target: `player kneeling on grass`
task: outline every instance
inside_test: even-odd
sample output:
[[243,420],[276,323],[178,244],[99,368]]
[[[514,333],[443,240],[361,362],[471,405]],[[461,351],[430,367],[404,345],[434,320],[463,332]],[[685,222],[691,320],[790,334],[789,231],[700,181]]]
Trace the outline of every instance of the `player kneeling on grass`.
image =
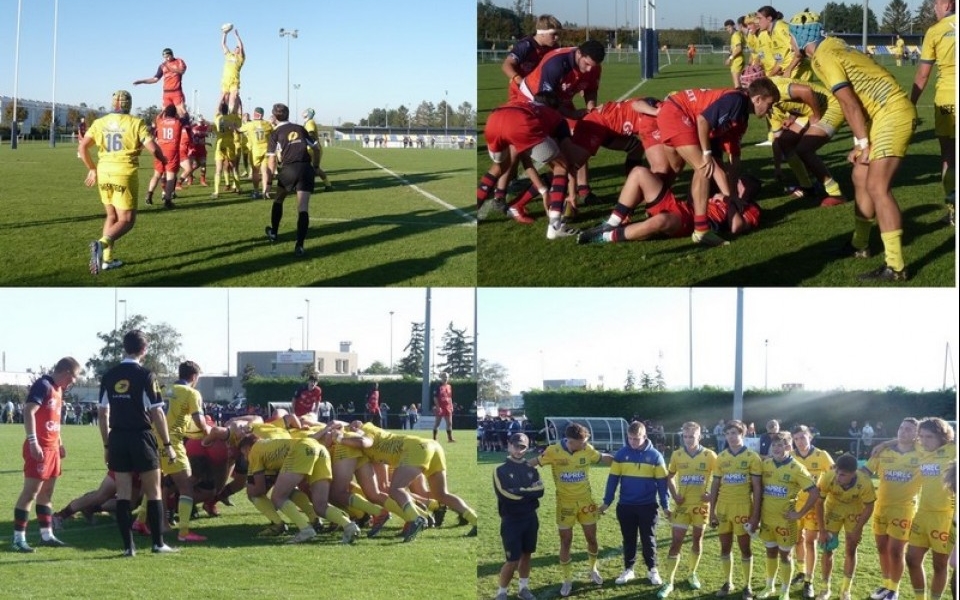
[[[627,179],[614,210],[606,222],[580,233],[577,238],[578,244],[587,244],[646,240],[660,237],[677,238],[690,236],[694,231],[694,210],[690,203],[677,199],[670,188],[666,186],[658,176],[645,167],[640,166],[633,169]],[[754,201],[759,193],[760,183],[748,175],[740,176],[737,188],[737,196],[730,198],[718,193],[709,199],[707,209],[708,225],[715,231],[725,231],[733,235],[745,233],[759,226],[760,209]],[[647,219],[631,224],[629,219],[636,207],[641,205],[646,209]]]
[[309,204],[310,196],[314,191],[315,172],[308,149],[317,146],[303,126],[289,122],[289,109],[286,105],[277,103],[273,107],[272,113],[277,122],[274,131],[270,134],[266,156],[268,160],[270,170],[277,173],[277,193],[271,207],[271,223],[266,229],[266,234],[271,243],[277,240],[279,226],[283,213],[283,201],[289,193],[296,193],[298,214],[296,233],[295,256],[305,255],[304,245],[309,225]]
[[[761,513],[759,521],[751,520],[751,531],[760,530],[760,536],[766,548],[766,585],[759,598],[770,598],[778,595],[775,584],[779,567],[783,567],[781,590],[779,596],[780,600],[789,600],[789,591],[793,573],[792,551],[799,534],[799,519],[813,507],[819,497],[815,482],[806,469],[791,456],[792,446],[792,435],[787,432],[777,432],[773,437],[770,448],[771,456],[763,460]],[[801,489],[809,494],[803,506],[796,507],[796,498]]]
[[[737,180],[740,160],[740,142],[747,128],[750,113],[762,117],[768,115],[774,103],[779,101],[779,91],[768,78],[760,78],[750,83],[746,90],[714,89],[685,90],[668,95],[658,113],[657,122],[663,142],[677,151],[682,159],[694,167],[695,171],[691,180],[690,196],[693,206],[693,232],[691,236],[695,243],[712,247],[728,243],[710,229],[707,214],[710,183],[716,173],[718,186],[723,196],[732,197],[732,187],[729,182]],[[730,166],[725,168],[722,162],[713,156],[714,149],[722,148],[730,155]]]
[[851,47],[837,37],[823,37],[823,28],[816,13],[804,12],[793,16],[789,27],[793,42],[810,60],[814,72],[825,87],[831,90],[840,103],[845,118],[854,136],[854,147],[847,159],[853,165],[852,176],[855,192],[855,225],[851,242],[839,252],[844,256],[867,259],[870,255],[869,238],[874,222],[879,225],[886,263],[873,270],[860,275],[859,279],[869,281],[905,281],[908,276],[902,251],[902,222],[900,209],[892,193],[892,181],[904,157],[917,122],[917,110],[892,75],[866,55]]
[[495,204],[490,199],[499,177],[506,172],[512,172],[521,155],[527,154],[539,163],[549,164],[552,170],[551,186],[548,196],[548,240],[574,235],[578,232],[566,224],[562,219],[570,161],[563,148],[569,148],[570,131],[567,123],[560,113],[547,104],[556,104],[554,97],[543,94],[537,96],[537,101],[507,103],[494,110],[487,121],[484,132],[492,165],[481,179],[477,192],[477,218],[483,220]]
[[821,555],[822,588],[816,600],[829,600],[831,596],[831,583],[833,567],[833,554],[838,546],[840,530],[845,532],[843,579],[840,591],[840,600],[851,600],[851,588],[857,565],[857,549],[862,538],[864,525],[868,522],[872,514],[876,497],[872,481],[864,473],[858,473],[858,461],[852,454],[845,454],[837,458],[834,470],[823,472],[817,485],[820,495],[816,505],[816,515],[818,524]]
[[[770,117],[771,132],[774,137],[773,146],[775,169],[779,180],[781,158],[786,159],[800,179],[801,194],[819,200],[823,207],[840,205],[845,202],[838,185],[816,152],[830,140],[844,121],[843,113],[838,101],[828,90],[815,83],[797,81],[783,77],[772,77],[771,81],[776,85],[780,93],[780,101],[774,104]],[[808,170],[817,180],[811,181]]]

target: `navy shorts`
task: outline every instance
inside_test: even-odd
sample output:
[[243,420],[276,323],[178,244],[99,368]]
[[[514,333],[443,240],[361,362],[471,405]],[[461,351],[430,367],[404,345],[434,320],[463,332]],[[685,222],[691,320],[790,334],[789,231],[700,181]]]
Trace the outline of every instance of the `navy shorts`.
[[112,429],[109,434],[108,441],[108,467],[115,472],[136,472],[141,473],[159,469],[160,467],[157,442],[152,430],[122,430]]
[[502,540],[507,562],[518,562],[523,554],[531,554],[536,551],[539,523],[537,515],[535,513],[526,517],[503,519],[501,523],[500,533]]

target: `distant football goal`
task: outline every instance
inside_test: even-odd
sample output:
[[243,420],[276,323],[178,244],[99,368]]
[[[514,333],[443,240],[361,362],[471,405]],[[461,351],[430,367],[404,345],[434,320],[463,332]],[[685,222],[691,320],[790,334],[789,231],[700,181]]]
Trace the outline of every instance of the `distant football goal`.
[[557,442],[564,437],[564,431],[569,424],[576,423],[585,426],[590,433],[590,443],[598,450],[613,452],[626,445],[628,423],[624,418],[571,417],[551,416],[545,418],[547,444],[552,444]]

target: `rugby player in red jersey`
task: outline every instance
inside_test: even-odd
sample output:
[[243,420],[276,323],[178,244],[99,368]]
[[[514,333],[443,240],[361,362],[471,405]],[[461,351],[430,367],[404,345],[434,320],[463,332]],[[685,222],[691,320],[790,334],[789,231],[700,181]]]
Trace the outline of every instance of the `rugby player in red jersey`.
[[318,379],[316,375],[310,375],[305,385],[298,388],[292,400],[292,409],[295,416],[300,417],[308,413],[316,416],[317,409],[322,399],[322,390],[317,383]]
[[176,115],[176,107],[172,104],[166,106],[155,122],[155,141],[160,148],[166,160],[163,164],[158,160],[154,159],[154,173],[149,183],[145,200],[147,204],[153,204],[153,192],[162,176],[164,180],[162,196],[165,209],[175,208],[172,199],[177,180],[177,173],[180,166],[180,152],[182,129],[181,119]]
[[153,77],[133,81],[134,85],[151,84],[163,80],[163,95],[161,105],[165,106],[172,104],[176,106],[178,116],[182,117],[187,114],[185,103],[185,97],[182,90],[182,77],[187,69],[186,63],[181,58],[175,58],[172,49],[166,47],[162,52],[163,60]]

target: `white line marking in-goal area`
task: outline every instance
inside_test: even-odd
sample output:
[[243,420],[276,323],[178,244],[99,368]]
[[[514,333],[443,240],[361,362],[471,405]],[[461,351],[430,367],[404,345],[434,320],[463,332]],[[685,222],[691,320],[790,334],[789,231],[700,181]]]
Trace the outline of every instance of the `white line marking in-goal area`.
[[412,183],[402,176],[369,158],[356,150],[350,149],[353,153],[399,180],[405,185],[432,201],[462,217],[472,224],[476,224],[476,218],[472,215],[451,205],[440,198],[426,191]]

